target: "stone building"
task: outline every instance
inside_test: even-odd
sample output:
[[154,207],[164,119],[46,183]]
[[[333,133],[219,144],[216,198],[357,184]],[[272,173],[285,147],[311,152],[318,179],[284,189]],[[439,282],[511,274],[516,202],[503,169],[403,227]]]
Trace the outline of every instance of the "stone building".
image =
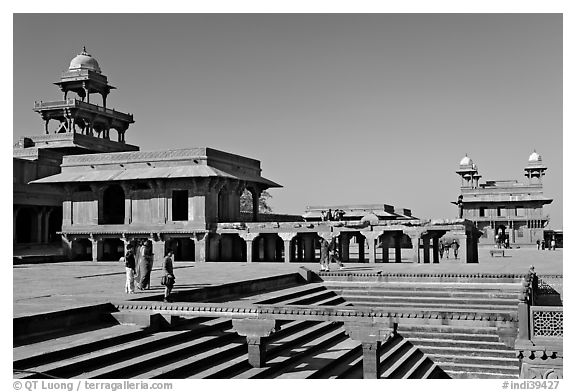
[[[281,186],[261,176],[260,161],[205,147],[146,152],[126,143],[125,134],[133,119],[131,115],[106,108],[107,97],[111,89],[96,60],[84,51],[73,60],[58,84],[63,93],[63,101],[37,102],[33,108],[44,118],[46,135],[23,138],[15,149],[15,160],[38,156],[36,164],[43,169],[24,176],[24,161],[14,175],[21,186],[21,196],[15,204],[15,235],[37,224],[39,230],[48,224],[52,240],[62,236],[65,253],[68,259],[103,261],[119,260],[129,243],[151,241],[155,260],[162,260],[168,247],[175,251],[175,259],[202,262],[211,261],[266,262],[318,262],[319,241],[336,239],[344,262],[402,262],[403,247],[412,262],[439,262],[439,239],[448,232],[460,241],[462,262],[477,262],[477,232],[472,223],[465,220],[439,221],[422,221],[412,216],[411,211],[386,205],[344,206],[345,214],[342,222],[320,221],[314,217],[320,212],[311,207],[303,218],[279,214],[259,217],[258,199],[265,189]],[[247,191],[251,194],[253,210],[251,214],[242,213],[240,196]],[[20,203],[28,197],[34,212],[23,214]],[[58,210],[58,215],[46,215],[42,202]],[[102,99],[102,107],[90,102],[91,93]],[[111,129],[117,133],[117,141],[111,139]],[[68,93],[75,93],[77,98],[69,98]],[[56,123],[52,134],[49,126]],[[35,234],[34,241],[42,236]]]
[[496,236],[498,232],[502,233],[508,240],[511,246],[518,246],[535,245],[538,240],[542,241],[544,237],[544,228],[549,224],[549,216],[544,213],[544,205],[550,204],[553,200],[544,196],[542,179],[547,168],[543,163],[541,155],[534,151],[529,157],[528,162],[524,170],[528,182],[524,183],[514,180],[507,180],[479,182],[481,176],[475,163],[466,155],[460,162],[459,169],[455,172],[462,178],[461,193],[458,202],[453,202],[459,206],[461,217],[474,222],[482,233],[479,243],[483,245],[494,245]]
[[[63,157],[71,155],[127,151],[137,151],[139,147],[125,143],[125,134],[130,124],[134,122],[132,115],[107,108],[107,96],[114,87],[110,86],[97,61],[83,49],[82,53],[73,58],[67,70],[63,72],[59,81],[55,83],[61,89],[63,96],[62,100],[52,101],[36,101],[33,108],[44,120],[44,135],[23,136],[13,147],[13,248],[15,257],[39,255],[43,257],[61,258],[63,249],[59,233],[62,225],[62,208],[63,196],[60,188],[49,185],[28,185],[31,181],[59,173]],[[93,94],[101,97],[102,106],[90,101]],[[117,131],[117,140],[111,140],[110,129]]]

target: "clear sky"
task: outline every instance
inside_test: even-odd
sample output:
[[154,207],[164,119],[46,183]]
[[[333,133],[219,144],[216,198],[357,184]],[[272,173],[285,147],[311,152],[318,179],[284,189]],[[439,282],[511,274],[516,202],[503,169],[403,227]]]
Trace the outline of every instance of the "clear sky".
[[536,148],[549,168],[545,179],[545,194],[555,201],[544,209],[551,215],[551,228],[562,228],[562,14],[240,14],[36,15],[14,15],[14,95],[13,104],[14,142],[22,135],[43,133],[43,122],[32,110],[34,100],[59,100],[62,94],[54,83],[83,45],[98,61],[109,82],[118,88],[108,97],[108,106],[134,114],[135,122],[126,135],[127,142],[148,150],[206,146],[261,160],[264,176],[285,186],[271,192],[274,212],[302,213],[306,205],[333,204],[385,203],[412,209],[414,215],[424,218],[456,217],[456,207],[449,203],[459,195],[460,179],[454,172],[466,152],[476,163],[484,180],[523,179],[523,169],[531,152]]

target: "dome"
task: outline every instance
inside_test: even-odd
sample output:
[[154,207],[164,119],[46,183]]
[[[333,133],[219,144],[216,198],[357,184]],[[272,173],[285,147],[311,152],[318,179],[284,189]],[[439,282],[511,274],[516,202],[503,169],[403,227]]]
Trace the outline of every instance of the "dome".
[[465,158],[464,156],[460,162],[460,165],[463,166],[469,166],[473,164],[473,162],[466,154]]
[[70,63],[69,70],[72,71],[72,70],[87,69],[98,73],[102,73],[98,63],[91,55],[87,53],[84,46],[82,53],[73,58]]
[[529,156],[529,162],[541,162],[542,160],[542,156],[535,151]]

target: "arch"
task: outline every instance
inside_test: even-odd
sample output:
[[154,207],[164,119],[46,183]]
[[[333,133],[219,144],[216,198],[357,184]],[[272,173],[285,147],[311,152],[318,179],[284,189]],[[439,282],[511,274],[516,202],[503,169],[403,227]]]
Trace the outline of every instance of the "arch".
[[124,191],[120,185],[114,184],[104,190],[102,200],[103,204],[102,213],[102,220],[99,224],[124,224],[125,214],[125,196]]
[[174,261],[195,261],[195,245],[193,240],[186,237],[181,238],[172,238],[166,242],[166,247],[165,245],[166,253],[169,248],[174,252]]
[[318,234],[314,232],[304,233],[300,232],[291,240],[294,244],[294,261],[301,262],[315,262],[319,261],[319,246],[320,248],[319,240],[320,238]]
[[24,207],[19,209],[16,216],[15,233],[16,239],[16,243],[30,243],[35,242],[35,235],[37,231],[37,226],[35,223],[35,219],[37,219],[37,213],[33,208],[29,207]]
[[283,261],[284,242],[277,233],[262,233],[255,238],[252,245],[253,249],[252,253],[254,262],[279,262]]

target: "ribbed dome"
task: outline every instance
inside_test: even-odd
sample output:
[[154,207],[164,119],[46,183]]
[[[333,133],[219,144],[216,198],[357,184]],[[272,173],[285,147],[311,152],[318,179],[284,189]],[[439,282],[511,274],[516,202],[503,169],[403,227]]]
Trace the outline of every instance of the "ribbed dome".
[[73,58],[70,63],[69,70],[72,71],[72,70],[87,69],[98,73],[102,73],[98,63],[91,55],[87,53],[84,47],[82,53]]
[[535,151],[529,156],[529,162],[541,162],[542,160],[542,156]]
[[460,165],[463,166],[469,166],[473,164],[473,162],[466,154],[465,158],[464,156],[460,162]]

